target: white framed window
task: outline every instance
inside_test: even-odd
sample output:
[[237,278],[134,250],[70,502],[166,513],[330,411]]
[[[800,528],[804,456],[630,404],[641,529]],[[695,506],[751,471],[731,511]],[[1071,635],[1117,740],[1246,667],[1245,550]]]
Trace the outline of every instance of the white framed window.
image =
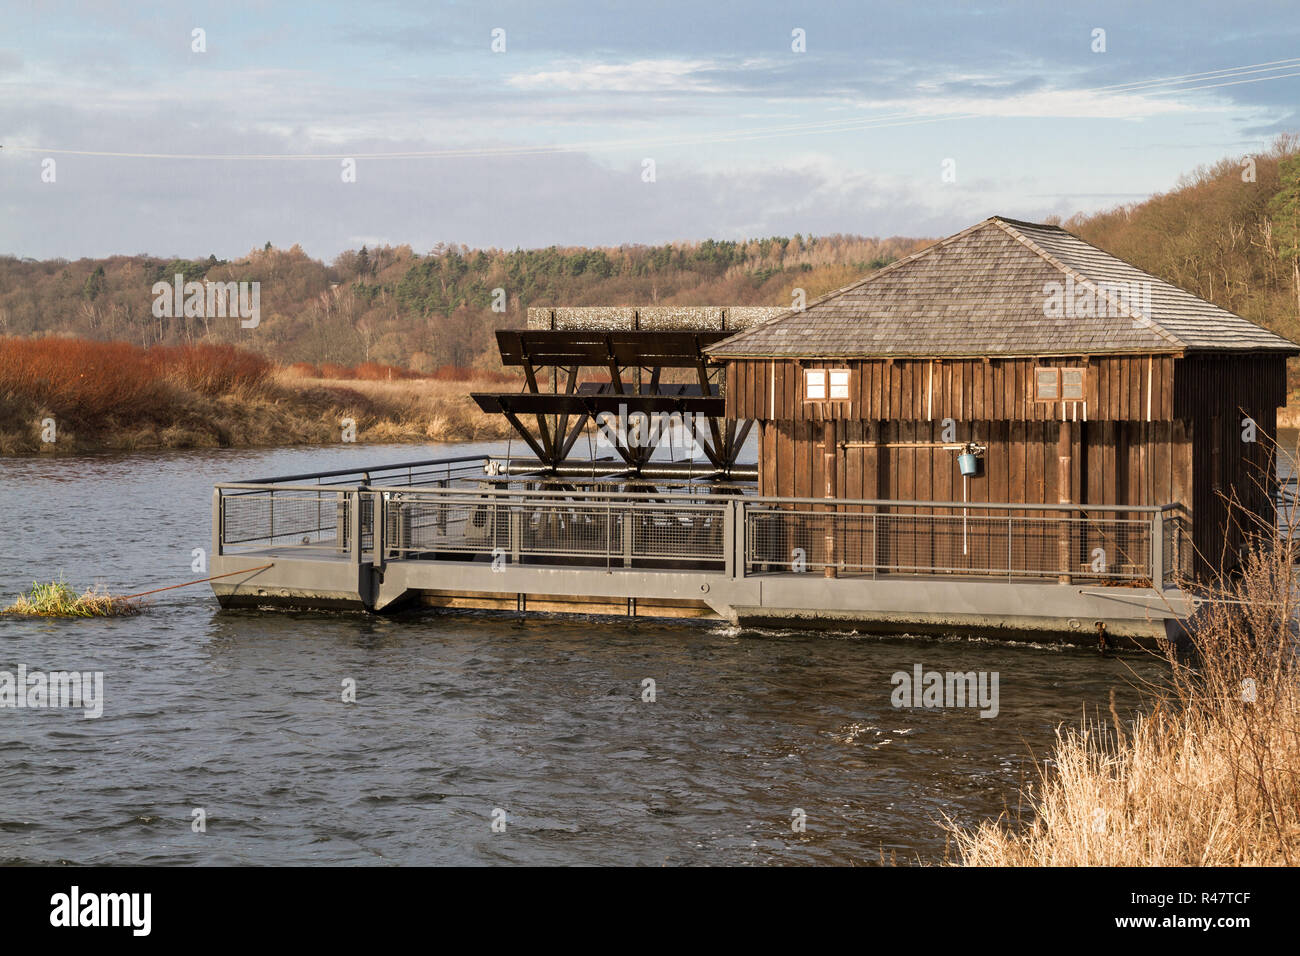
[[1084,370],[1080,368],[1062,368],[1061,373],[1061,396],[1063,401],[1083,401],[1085,396],[1084,389]]
[[1085,400],[1084,375],[1084,368],[1037,367],[1034,371],[1034,402],[1081,401]]
[[848,401],[850,397],[851,372],[847,369],[804,369],[804,400],[809,401]]

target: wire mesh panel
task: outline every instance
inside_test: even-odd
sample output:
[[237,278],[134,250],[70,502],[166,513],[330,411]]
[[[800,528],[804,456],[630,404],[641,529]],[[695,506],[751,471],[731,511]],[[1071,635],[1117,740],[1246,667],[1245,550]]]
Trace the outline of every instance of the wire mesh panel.
[[506,497],[454,498],[395,492],[385,503],[388,516],[387,541],[390,551],[404,556],[487,555],[513,560],[527,557],[598,560],[610,564],[636,565],[688,561],[725,561],[725,504],[701,505],[620,500],[607,502],[556,498],[537,499]]
[[487,499],[419,497],[395,492],[385,503],[387,545],[393,553],[409,555],[438,551],[470,554],[491,553],[496,548],[508,546],[510,512],[507,504]]
[[346,543],[351,503],[347,493],[337,491],[305,492],[272,492],[226,495],[221,498],[221,539],[223,546],[300,547],[340,546]]
[[746,569],[752,573],[833,568],[843,572],[958,573],[978,575],[1098,578],[1128,580],[1149,579],[1151,572],[1151,524],[1146,519],[1073,517],[1066,513],[1034,516],[1003,516],[983,514],[895,514],[881,511],[836,513],[806,506],[797,508],[746,508]]

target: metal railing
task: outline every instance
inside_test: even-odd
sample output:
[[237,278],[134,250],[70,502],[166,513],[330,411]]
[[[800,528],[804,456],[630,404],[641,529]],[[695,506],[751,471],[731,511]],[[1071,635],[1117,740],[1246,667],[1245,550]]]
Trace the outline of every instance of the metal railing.
[[726,503],[697,504],[679,499],[660,501],[604,494],[554,494],[491,492],[473,496],[431,495],[402,491],[386,494],[383,504],[386,520],[384,543],[386,554],[403,557],[488,556],[497,561],[514,563],[541,558],[558,563],[631,567],[684,566],[702,562],[720,567],[726,561],[724,529],[729,511]]
[[311,484],[319,486],[382,486],[401,485],[407,487],[428,485],[445,487],[483,475],[491,458],[482,454],[439,458],[383,465],[359,469],[341,469],[256,479],[247,482],[223,484],[222,488],[233,490],[243,487],[260,490],[268,486],[283,486]]
[[835,574],[952,574],[1014,578],[1032,577],[1132,581],[1150,581],[1164,576],[1153,569],[1152,541],[1166,538],[1154,525],[1150,509],[1115,509],[1103,514],[1081,514],[1077,507],[1067,511],[1054,507],[999,504],[926,506],[896,502],[856,502],[828,507],[824,504],[769,503],[747,507],[745,527],[745,569],[750,574],[832,570]]
[[[213,549],[217,553],[298,549],[303,556],[381,563],[391,560],[489,561],[510,564],[692,570],[740,577],[817,571],[838,575],[948,575],[1169,584],[1177,579],[1187,552],[1180,506],[1046,505],[760,497],[687,490],[628,493],[485,475],[483,456],[372,469],[286,477],[277,481],[220,484],[213,491]],[[372,480],[345,485],[341,479],[368,475]]]

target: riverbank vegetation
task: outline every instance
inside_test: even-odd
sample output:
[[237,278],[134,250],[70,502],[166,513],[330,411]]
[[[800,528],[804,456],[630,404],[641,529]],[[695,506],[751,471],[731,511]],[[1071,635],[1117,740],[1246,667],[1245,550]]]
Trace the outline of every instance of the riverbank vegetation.
[[1300,669],[1297,665],[1296,545],[1269,529],[1256,538],[1241,575],[1217,583],[1218,600],[1207,604],[1193,624],[1190,656],[1170,655],[1171,685],[1155,695],[1152,710],[1128,724],[1115,713],[1058,731],[1054,754],[1046,761],[1022,811],[970,828],[947,824],[960,862],[972,866],[1206,866],[1295,865],[1300,862]]
[[140,611],[140,605],[127,599],[91,589],[79,594],[61,580],[44,584],[33,582],[30,591],[17,597],[0,615],[54,617],[101,617],[135,615]]
[[502,390],[504,377],[445,368],[438,379],[379,365],[329,369],[283,369],[254,353],[221,344],[142,347],[124,343],[48,337],[40,339],[0,339],[0,454],[56,453],[163,448],[225,447],[341,442],[349,421],[356,423],[349,437],[357,441],[456,441],[505,437],[507,427],[498,418],[481,413],[468,397],[470,390]]

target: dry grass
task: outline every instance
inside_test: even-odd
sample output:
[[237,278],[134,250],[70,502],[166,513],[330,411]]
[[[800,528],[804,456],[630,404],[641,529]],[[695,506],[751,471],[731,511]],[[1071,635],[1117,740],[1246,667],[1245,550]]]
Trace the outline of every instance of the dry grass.
[[1192,626],[1190,655],[1169,651],[1170,687],[1155,692],[1153,711],[1125,726],[1113,709],[1109,720],[1087,721],[1079,728],[1059,729],[1054,752],[1027,796],[1029,809],[970,829],[946,824],[962,864],[974,866],[1052,866],[1056,865],[1195,866],[1295,865],[1300,862],[1300,668],[1297,664],[1296,544],[1271,528],[1255,529],[1241,573],[1215,581],[1210,600]]
[[287,389],[311,390],[316,389],[331,395],[340,415],[357,419],[359,441],[449,441],[490,440],[508,437],[513,431],[503,417],[482,412],[468,396],[473,391],[501,391],[504,386],[494,381],[380,380],[352,379],[348,380],[312,379],[286,375],[276,379]]
[[[342,419],[355,420],[357,441],[454,441],[506,437],[509,425],[478,410],[467,393],[511,389],[498,375],[482,375],[476,381],[466,369],[441,370],[444,380],[411,379],[408,372],[368,363],[346,371],[347,380],[310,377],[311,366],[278,370],[258,355],[223,345],[142,348],[125,343],[52,338],[44,339],[0,339],[0,454],[83,453],[88,451],[336,443],[342,439]],[[52,444],[41,440],[44,420],[54,419],[57,438]]]
[[0,613],[4,615],[50,617],[103,617],[133,615],[139,613],[141,606],[124,598],[89,589],[79,595],[62,580],[45,584],[33,582],[30,592],[18,596],[14,602]]
[[517,377],[503,372],[490,373],[467,367],[444,365],[427,374],[410,369],[374,362],[364,362],[352,367],[331,363],[314,364],[303,362],[289,364],[283,371],[287,376],[299,378],[344,381],[383,381],[428,380],[458,382],[497,383],[517,381]]

